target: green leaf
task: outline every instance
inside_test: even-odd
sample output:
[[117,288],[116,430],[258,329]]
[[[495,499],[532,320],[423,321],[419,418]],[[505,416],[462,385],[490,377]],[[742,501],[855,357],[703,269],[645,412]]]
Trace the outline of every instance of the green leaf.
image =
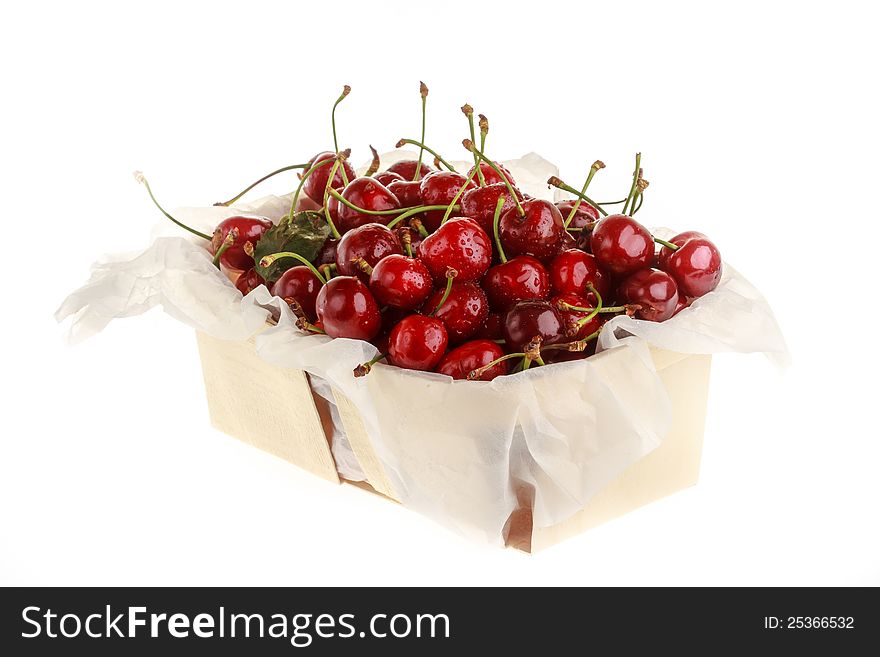
[[285,251],[295,252],[308,260],[313,261],[330,233],[330,228],[321,212],[303,211],[294,215],[293,219],[288,222],[286,217],[277,225],[265,233],[254,248],[255,271],[268,282],[276,281],[284,271],[302,263],[293,258],[281,258],[264,269],[259,263],[264,256]]

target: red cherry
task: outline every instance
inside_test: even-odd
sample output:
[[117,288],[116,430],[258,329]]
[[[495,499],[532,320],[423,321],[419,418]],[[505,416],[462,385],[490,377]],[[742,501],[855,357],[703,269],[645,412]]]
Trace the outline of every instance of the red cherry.
[[515,303],[522,300],[539,299],[546,299],[550,294],[550,280],[546,269],[540,261],[531,256],[524,255],[515,257],[504,263],[498,264],[489,269],[483,281],[483,286],[489,301],[490,308],[496,312],[503,312]]
[[502,327],[501,323],[502,319],[499,313],[490,312],[485,321],[475,334],[474,337],[479,339],[494,340],[502,340]]
[[[667,241],[678,246],[682,246],[688,241],[695,238],[708,239],[703,233],[696,231],[687,231],[677,235],[671,239]],[[657,254],[657,267],[665,270],[665,264],[669,257],[673,252],[671,249],[662,245]]]
[[554,295],[572,293],[583,296],[588,292],[587,286],[592,285],[605,299],[609,293],[609,282],[607,277],[601,270],[595,257],[578,249],[572,249],[561,252],[552,262],[549,269],[551,288]]
[[676,311],[679,299],[679,295],[675,281],[668,273],[659,270],[647,268],[632,273],[621,282],[618,288],[618,295],[625,304],[637,304],[641,306],[640,310],[636,311],[635,317],[649,321],[661,322],[671,318]]
[[[418,162],[416,159],[409,159],[399,161],[389,166],[385,171],[399,174],[404,180],[411,181],[414,179],[416,169]],[[436,170],[434,167],[423,161],[421,164],[419,180]]]
[[297,302],[310,322],[314,322],[317,316],[316,309],[316,302],[322,283],[315,275],[309,267],[304,265],[293,267],[285,271],[273,285],[273,295],[285,300],[292,298]]
[[[507,196],[502,208],[502,213],[514,207],[516,203],[503,183],[494,184],[467,190],[461,197],[461,215],[475,219],[490,236],[494,233],[493,223],[495,208],[499,197],[503,194]],[[523,198],[519,190],[514,188],[519,200]]]
[[339,240],[332,237],[332,236],[327,238],[321,247],[314,261],[314,265],[318,266],[326,264],[335,264],[336,260],[337,248]]
[[532,255],[540,259],[547,259],[556,255],[565,229],[562,216],[557,207],[548,201],[540,199],[532,199],[521,203],[525,213],[522,217],[516,208],[509,210],[501,216],[499,230],[502,243],[507,256],[526,254]]
[[492,256],[491,242],[485,231],[474,222],[465,218],[454,218],[449,220],[435,232],[423,240],[418,248],[418,255],[424,262],[435,281],[444,280],[447,268],[451,267],[458,272],[456,281],[460,282],[477,280],[484,275],[491,262]]
[[502,320],[502,333],[506,343],[506,348],[511,352],[522,352],[525,346],[536,337],[541,337],[543,346],[564,341],[565,337],[565,327],[557,309],[547,301],[533,300],[520,302],[507,311]]
[[690,306],[693,301],[693,298],[686,297],[679,295],[679,299],[673,314],[673,316],[677,315],[681,311]]
[[433,282],[430,274],[424,264],[418,259],[398,254],[391,254],[381,259],[374,267],[370,276],[370,289],[377,301],[381,305],[411,310],[421,306],[431,293],[433,289]]
[[[302,190],[307,196],[318,204],[322,205],[325,191],[333,164],[327,164],[313,171],[305,181]],[[349,181],[353,180],[356,176],[354,169],[346,160],[341,165],[337,170],[333,180],[332,187],[337,190],[342,189],[345,183],[342,172],[343,167]],[[337,154],[330,152],[321,152],[314,156],[308,163],[306,171],[317,163],[335,158]]]
[[[599,219],[599,213],[597,209],[591,205],[585,202],[581,202],[574,216],[568,226],[570,228],[582,228],[587,225],[596,221]],[[576,202],[572,199],[555,203],[564,219],[567,219]]]
[[388,188],[400,201],[400,207],[405,208],[410,208],[422,205],[420,191],[421,185],[421,181],[395,181],[390,184]]
[[[460,344],[475,334],[485,322],[489,312],[489,307],[485,292],[474,282],[454,282],[450,290],[450,294],[434,315],[444,323],[451,344]],[[443,296],[445,289],[438,289],[426,301],[423,308],[423,312],[433,312]]]
[[700,297],[715,289],[720,281],[722,273],[722,263],[720,253],[716,246],[709,240],[705,238],[691,238],[670,255],[662,268],[673,277],[677,284],[680,295],[690,297]]
[[[490,185],[500,183],[503,185],[504,182],[500,175],[485,161],[480,161],[480,168],[486,185]],[[516,185],[513,177],[509,170],[502,164],[495,162],[495,164],[502,172],[512,186]],[[471,167],[467,175],[469,176],[474,172],[474,180],[477,180],[474,167]]]
[[561,253],[567,250],[577,248],[577,241],[571,232],[567,231],[563,231],[562,238],[559,244],[557,253]]
[[[455,196],[466,181],[466,177],[456,172],[444,171],[437,171],[426,176],[421,180],[420,192],[421,200],[424,205],[447,205],[451,203]],[[434,210],[425,213],[425,226],[430,233],[437,230],[444,215],[445,210]],[[467,188],[477,187],[472,180]]]
[[392,230],[380,223],[370,223],[358,227],[345,233],[338,243],[336,261],[338,274],[349,276],[356,275],[365,282],[369,280],[369,274],[361,270],[356,263],[362,258],[373,268],[381,259],[390,254],[402,254],[401,246]]
[[263,217],[242,215],[228,218],[219,223],[212,237],[212,252],[216,253],[225,241],[230,231],[237,230],[237,236],[232,243],[223,253],[220,258],[220,262],[227,268],[235,270],[246,270],[254,266],[254,258],[246,252],[246,245],[249,241],[252,246],[256,245],[266,231],[273,227],[273,222]]
[[248,295],[247,294],[261,285],[266,285],[265,280],[257,273],[253,267],[239,275],[234,286],[244,295]]
[[601,267],[616,275],[622,276],[650,266],[654,256],[654,239],[646,228],[629,216],[617,214],[608,216],[598,222],[591,235],[591,250]]
[[420,315],[409,315],[399,322],[392,330],[389,336],[388,356],[391,363],[400,367],[417,370],[428,371],[433,370],[437,365],[445,353],[448,343],[448,337],[444,324],[437,318]]
[[[449,376],[457,380],[465,380],[470,372],[485,366],[504,355],[503,351],[499,345],[489,340],[474,340],[465,343],[447,353],[440,362],[435,371]],[[509,361],[502,361],[485,371],[477,380],[487,381],[508,373]]]
[[380,331],[382,322],[378,305],[367,287],[360,279],[349,276],[337,276],[321,287],[316,300],[316,312],[318,320],[328,336],[332,338],[344,338],[359,339],[368,341],[374,338]]
[[397,173],[389,171],[376,173],[373,177],[374,179],[387,187],[393,182],[406,180],[402,176]]
[[[398,198],[383,185],[372,178],[362,177],[353,180],[344,188],[341,194],[344,198],[356,206],[367,210],[378,211],[394,210],[401,207]],[[340,233],[345,233],[357,227],[370,223],[386,222],[391,219],[392,215],[372,215],[359,212],[337,201],[335,222]]]

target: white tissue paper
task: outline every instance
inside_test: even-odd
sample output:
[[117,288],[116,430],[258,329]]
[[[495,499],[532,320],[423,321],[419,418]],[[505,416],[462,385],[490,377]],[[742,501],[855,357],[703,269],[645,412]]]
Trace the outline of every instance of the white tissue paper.
[[[258,356],[278,366],[305,369],[315,392],[329,402],[334,425],[333,454],[342,477],[359,482],[365,478],[347,440],[328,386],[336,387],[354,403],[397,497],[405,505],[474,539],[503,545],[503,527],[525,492],[533,502],[533,522],[538,528],[560,523],[581,509],[593,495],[661,443],[670,426],[670,403],[650,356],[649,345],[681,353],[764,352],[780,364],[787,361],[786,345],[770,308],[758,291],[726,262],[720,286],[665,323],[654,323],[621,316],[608,322],[599,337],[598,354],[588,359],[550,365],[487,382],[454,381],[447,376],[376,365],[368,376],[355,379],[351,370],[379,353],[367,342],[300,333],[288,306],[261,286],[242,299],[237,289],[213,265],[202,241],[183,236],[172,237],[164,225],[153,244],[140,255],[111,258],[96,264],[88,283],[68,297],[56,313],[59,321],[72,316],[70,338],[77,342],[103,329],[111,319],[139,314],[157,305],[177,319],[220,340],[245,340],[256,334]],[[266,198],[231,208],[196,208],[178,212],[181,219],[209,233],[222,218],[245,210],[277,220],[289,211],[290,196]],[[533,153],[506,163],[523,192],[552,199],[545,181],[557,168]],[[413,154],[396,152],[381,157],[385,165]],[[263,330],[271,315],[279,317],[276,326]],[[657,228],[655,233],[668,239],[674,232]]]

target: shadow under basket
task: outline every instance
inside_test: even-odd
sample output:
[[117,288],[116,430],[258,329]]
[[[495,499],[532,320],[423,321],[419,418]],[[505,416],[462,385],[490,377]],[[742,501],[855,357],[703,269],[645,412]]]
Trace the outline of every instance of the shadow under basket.
[[[347,481],[339,476],[330,447],[333,431],[329,405],[312,391],[307,374],[301,370],[276,367],[257,356],[253,340],[245,342],[222,341],[197,331],[197,336],[212,424],[217,429],[335,483],[350,483],[396,501],[394,491],[366,433],[360,414],[350,400],[337,390],[333,392],[344,431],[368,483]],[[672,425],[668,435],[659,447],[631,466],[590,500],[585,507],[566,520],[550,527],[534,527],[528,500],[524,500],[508,521],[505,531],[506,545],[528,552],[538,551],[653,501],[695,484],[699,474],[711,360],[711,355],[686,355],[652,348],[655,365],[671,401]]]

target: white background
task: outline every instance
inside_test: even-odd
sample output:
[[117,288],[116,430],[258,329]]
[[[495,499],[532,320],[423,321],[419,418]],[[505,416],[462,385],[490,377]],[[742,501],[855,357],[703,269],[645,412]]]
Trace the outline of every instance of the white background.
[[[880,251],[877,205],[877,19],[868,3],[643,3],[341,2],[327,3],[137,3],[6,3],[0,47],[4,69],[2,115],[3,245],[6,269],[2,324],[2,452],[0,456],[0,582],[7,584],[880,584],[877,381],[878,258]],[[419,79],[430,85],[428,141],[450,158],[460,158],[465,125],[458,106],[467,101],[491,119],[490,155],[509,159],[534,149],[561,166],[563,177],[578,185],[596,157],[609,165],[594,181],[595,196],[616,197],[627,185],[634,151],[641,150],[650,187],[640,218],[647,224],[705,231],[772,302],[790,345],[795,364],[782,375],[760,356],[720,356],[714,360],[701,484],[532,557],[473,545],[409,511],[350,487],[335,487],[210,429],[193,333],[160,312],[118,322],[84,345],[69,349],[51,315],[65,295],[86,280],[90,263],[103,253],[144,247],[158,216],[130,172],[142,168],[167,206],[206,205],[226,197],[269,170],[305,159],[330,146],[329,108],[345,82],[354,89],[338,112],[340,139],[362,162],[369,142],[382,150],[419,131]],[[264,186],[265,193],[290,191],[290,174]]]

